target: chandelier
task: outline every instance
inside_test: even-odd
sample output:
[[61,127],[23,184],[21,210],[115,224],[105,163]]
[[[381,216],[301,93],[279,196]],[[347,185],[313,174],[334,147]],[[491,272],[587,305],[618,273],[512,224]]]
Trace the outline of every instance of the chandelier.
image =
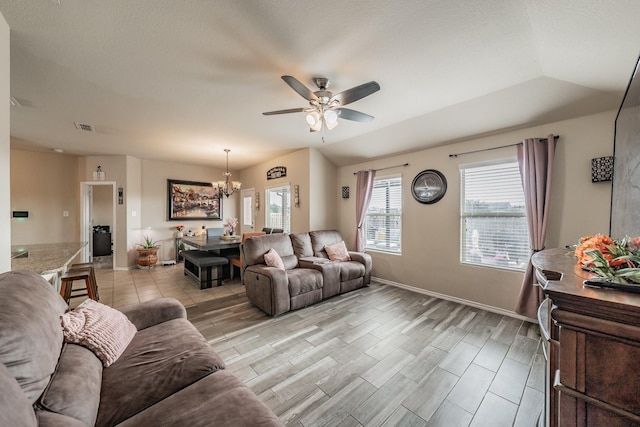
[[241,186],[241,182],[237,181],[231,181],[231,174],[229,171],[228,160],[228,156],[231,149],[224,149],[226,156],[226,171],[224,174],[226,180],[212,183],[213,185],[213,190],[219,194],[220,198],[224,195],[224,196],[228,197],[235,192],[240,191]]

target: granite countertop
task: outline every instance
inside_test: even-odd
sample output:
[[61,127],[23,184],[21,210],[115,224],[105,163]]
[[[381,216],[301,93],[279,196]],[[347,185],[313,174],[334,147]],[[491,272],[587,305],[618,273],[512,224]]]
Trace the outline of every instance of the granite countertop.
[[19,256],[11,260],[11,270],[27,270],[35,272],[39,274],[47,274],[56,272],[61,270],[69,264],[81,251],[87,243],[85,242],[68,242],[64,243],[40,244],[18,245],[11,246],[11,252],[19,252],[28,251],[27,256]]

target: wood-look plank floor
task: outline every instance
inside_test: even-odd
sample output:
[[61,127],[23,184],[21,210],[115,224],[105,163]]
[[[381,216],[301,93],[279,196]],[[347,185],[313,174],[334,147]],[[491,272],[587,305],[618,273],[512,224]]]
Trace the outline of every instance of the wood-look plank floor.
[[189,318],[226,362],[227,368],[238,376],[289,426],[422,426],[465,427],[534,426],[543,404],[544,362],[537,325],[512,318],[390,286],[375,284],[275,318],[269,317],[253,306],[242,292],[203,302],[187,309]]

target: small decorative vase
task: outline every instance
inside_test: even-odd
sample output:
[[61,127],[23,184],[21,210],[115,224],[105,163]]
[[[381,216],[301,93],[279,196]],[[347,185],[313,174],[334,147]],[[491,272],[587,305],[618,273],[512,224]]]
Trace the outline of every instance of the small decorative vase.
[[234,235],[234,229],[235,228],[231,227],[229,229],[229,235],[232,236]]
[[183,233],[182,231],[178,231],[176,234],[177,239],[178,238],[182,238],[183,237]]

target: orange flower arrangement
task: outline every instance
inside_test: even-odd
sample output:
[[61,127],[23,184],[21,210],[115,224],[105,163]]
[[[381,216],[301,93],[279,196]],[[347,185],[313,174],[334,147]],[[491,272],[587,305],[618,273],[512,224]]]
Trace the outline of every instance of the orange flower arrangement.
[[593,272],[599,276],[607,280],[615,283],[630,284],[640,284],[640,237],[630,238],[628,236],[620,240],[614,240],[610,237],[605,235],[598,234],[581,238],[574,252],[579,264],[585,269]]

